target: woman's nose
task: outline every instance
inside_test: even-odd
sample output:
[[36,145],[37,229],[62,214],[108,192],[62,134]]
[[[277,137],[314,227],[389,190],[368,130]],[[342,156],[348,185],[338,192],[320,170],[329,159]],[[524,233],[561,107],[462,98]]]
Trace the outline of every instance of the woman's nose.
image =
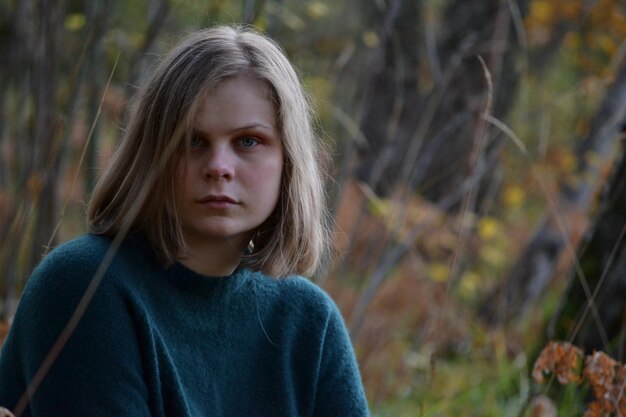
[[234,178],[234,156],[229,150],[218,147],[218,148],[211,149],[207,156],[207,160],[204,166],[204,171],[203,173],[206,178],[214,180],[222,180],[220,179],[230,180]]

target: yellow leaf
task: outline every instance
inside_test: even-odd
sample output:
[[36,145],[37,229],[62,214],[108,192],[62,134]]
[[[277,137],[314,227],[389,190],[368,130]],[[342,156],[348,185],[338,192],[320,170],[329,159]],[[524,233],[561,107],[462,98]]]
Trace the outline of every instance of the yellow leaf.
[[459,290],[463,296],[468,297],[473,296],[480,287],[481,280],[481,276],[477,273],[473,271],[466,271],[462,276],[459,286]]
[[323,77],[310,77],[305,80],[305,84],[312,93],[317,101],[327,101],[333,92],[333,87],[327,78]]
[[569,151],[565,151],[560,154],[560,158],[558,162],[560,169],[564,172],[573,172],[576,168],[578,164],[576,157],[573,152]]
[[81,29],[85,26],[86,20],[84,13],[70,13],[65,18],[64,25],[67,30],[72,31],[77,31]]
[[320,1],[315,1],[307,4],[307,9],[309,16],[315,19],[321,18],[327,15],[329,11],[328,6]]
[[480,257],[488,264],[494,267],[500,267],[505,265],[507,261],[507,255],[505,251],[502,247],[491,244],[482,247],[480,251]]
[[554,13],[554,6],[551,0],[538,0],[532,2],[529,15],[531,20],[532,20],[539,24],[546,24],[550,22]]
[[566,19],[574,21],[580,19],[582,10],[581,7],[581,2],[578,2],[569,0],[565,2],[562,2],[559,6],[559,10],[560,14],[564,16]]
[[481,218],[477,226],[479,236],[484,240],[489,240],[493,238],[498,232],[500,228],[499,222],[493,217],[486,216]]
[[380,42],[380,40],[377,34],[373,31],[367,31],[363,33],[362,38],[363,42],[367,47],[371,48],[375,48],[379,46]]
[[378,217],[385,218],[389,216],[391,212],[391,206],[385,199],[373,199],[369,201],[368,207],[371,213]]
[[254,22],[254,26],[261,31],[267,31],[269,23],[266,15],[262,14],[264,15],[259,16]]
[[273,2],[268,4],[268,13],[277,15],[288,28],[294,31],[299,31],[303,30],[306,26],[305,21],[296,14],[286,7]]
[[523,188],[517,185],[510,185],[504,190],[502,198],[505,205],[509,208],[515,208],[519,207],[523,204],[525,200],[526,194]]
[[450,270],[448,266],[444,264],[438,263],[434,263],[429,265],[428,272],[431,279],[436,282],[446,282],[450,277]]
[[386,200],[378,197],[376,194],[367,184],[359,183],[359,187],[367,199],[367,206],[370,212],[375,215],[379,217],[385,217],[389,216],[392,210],[391,204]]
[[569,48],[574,49],[576,49],[580,47],[582,42],[582,39],[579,33],[575,32],[569,32],[566,36],[564,40],[565,45]]
[[596,42],[599,46],[601,50],[605,52],[609,56],[614,54],[618,50],[618,46],[612,37],[605,34],[601,34],[596,38]]

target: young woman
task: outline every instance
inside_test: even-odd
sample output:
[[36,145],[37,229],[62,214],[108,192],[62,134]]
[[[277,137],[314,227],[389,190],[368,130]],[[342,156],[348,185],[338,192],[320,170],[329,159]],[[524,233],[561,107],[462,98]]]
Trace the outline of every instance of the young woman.
[[367,416],[368,410],[356,361],[340,312],[325,293],[300,275],[312,275],[320,265],[329,241],[317,140],[312,132],[308,104],[297,75],[277,44],[249,28],[218,27],[190,35],[165,58],[141,93],[124,138],[95,189],[89,207],[90,233],[59,246],[44,259],[28,282],[0,358],[0,405],[24,416]]

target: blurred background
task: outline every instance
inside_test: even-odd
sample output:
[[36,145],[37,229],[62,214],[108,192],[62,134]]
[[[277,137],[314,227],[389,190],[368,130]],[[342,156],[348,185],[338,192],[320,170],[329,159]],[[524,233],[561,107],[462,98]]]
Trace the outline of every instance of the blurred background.
[[333,154],[328,197],[336,222],[341,256],[318,281],[340,305],[351,333],[374,416],[517,416],[588,415],[585,385],[561,387],[558,383],[538,384],[531,379],[532,363],[549,340],[570,341],[587,353],[600,349],[623,364],[626,353],[626,163],[624,144],[626,125],[626,2],[617,0],[90,0],[0,0],[0,313],[5,333],[28,275],[50,247],[86,231],[84,208],[93,184],[120,137],[135,93],[163,54],[189,31],[221,23],[252,23],[280,42],[297,68],[318,112],[317,130]]

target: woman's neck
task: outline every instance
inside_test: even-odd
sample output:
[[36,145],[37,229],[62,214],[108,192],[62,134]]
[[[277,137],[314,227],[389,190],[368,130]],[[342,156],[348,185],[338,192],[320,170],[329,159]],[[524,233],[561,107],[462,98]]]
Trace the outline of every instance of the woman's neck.
[[188,268],[199,274],[207,276],[227,276],[232,274],[239,265],[247,245],[242,242],[236,242],[229,240],[217,242],[212,241],[192,242],[188,241],[188,249],[185,253],[178,256],[178,261]]

